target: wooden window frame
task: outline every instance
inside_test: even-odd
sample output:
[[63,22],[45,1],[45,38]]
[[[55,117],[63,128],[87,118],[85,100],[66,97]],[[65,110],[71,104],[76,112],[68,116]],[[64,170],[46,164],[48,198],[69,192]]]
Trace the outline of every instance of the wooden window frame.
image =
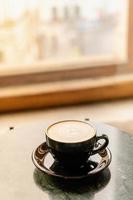
[[47,64],[47,67],[45,67],[45,71],[39,64],[35,65],[32,69],[28,68],[28,70],[16,70],[10,72],[0,71],[0,112],[5,112],[28,109],[35,109],[47,107],[64,105],[82,103],[103,100],[120,98],[133,96],[133,76],[129,74],[125,75],[121,73],[120,75],[114,76],[118,70],[118,65],[123,66],[121,69],[127,69],[132,71],[133,65],[133,33],[132,35],[133,27],[133,16],[132,11],[133,5],[133,1],[129,0],[129,15],[128,38],[128,63],[119,60],[117,63],[116,58],[108,57],[93,58],[89,59],[78,60],[75,62],[71,61],[56,63],[58,64],[53,63]]

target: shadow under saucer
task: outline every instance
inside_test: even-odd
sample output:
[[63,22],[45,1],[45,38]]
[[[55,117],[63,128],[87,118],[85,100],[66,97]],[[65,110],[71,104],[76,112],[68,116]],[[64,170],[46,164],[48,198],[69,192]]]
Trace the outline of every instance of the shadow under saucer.
[[35,169],[33,174],[34,180],[37,186],[42,190],[48,193],[49,197],[49,199],[53,200],[72,199],[76,199],[76,198],[80,200],[80,199],[84,200],[89,199],[93,199],[96,193],[101,190],[109,183],[111,176],[110,170],[107,168],[100,173],[85,178],[80,180],[67,180],[50,176],[36,169]]

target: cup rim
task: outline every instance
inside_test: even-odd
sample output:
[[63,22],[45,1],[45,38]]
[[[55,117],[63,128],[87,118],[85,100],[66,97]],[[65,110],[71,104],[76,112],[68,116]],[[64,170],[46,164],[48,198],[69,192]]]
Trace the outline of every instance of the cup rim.
[[[96,136],[97,132],[96,128],[91,124],[87,122],[80,120],[76,120],[70,119],[72,120],[64,120],[58,121],[54,123],[47,127],[46,131],[45,132],[46,137],[50,138],[49,139],[59,143],[72,144],[80,143],[85,142],[89,140],[90,140]],[[56,124],[64,122],[70,122],[68,121],[72,122],[71,121],[77,122],[81,122],[86,124],[92,127],[94,131],[94,135],[90,138],[88,139],[75,142],[63,142],[56,140],[55,140],[52,138],[48,136],[48,130],[53,126]]]

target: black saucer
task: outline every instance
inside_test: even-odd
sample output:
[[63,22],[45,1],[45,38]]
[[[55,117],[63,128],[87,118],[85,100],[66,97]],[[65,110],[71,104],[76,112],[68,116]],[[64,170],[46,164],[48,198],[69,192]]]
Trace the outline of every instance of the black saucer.
[[47,143],[43,143],[40,145],[33,151],[32,156],[32,160],[35,166],[40,170],[45,173],[49,175],[66,179],[79,179],[84,178],[88,176],[94,175],[100,172],[109,166],[109,165],[111,161],[111,153],[109,149],[107,148],[103,151],[98,153],[98,154],[91,156],[87,163],[79,168],[69,171],[62,167],[59,163],[54,160],[51,154],[48,150],[46,144]]

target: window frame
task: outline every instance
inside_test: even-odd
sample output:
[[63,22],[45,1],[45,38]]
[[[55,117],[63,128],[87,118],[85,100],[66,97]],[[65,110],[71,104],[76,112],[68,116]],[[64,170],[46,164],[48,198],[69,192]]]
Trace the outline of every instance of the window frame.
[[[93,78],[107,76],[113,75],[116,73],[117,67],[120,62],[117,63],[115,59],[111,59],[103,58],[100,60],[99,58],[99,63],[97,63],[96,58],[94,63],[92,60],[92,63],[87,62],[83,62],[76,67],[77,63],[73,63],[71,66],[73,67],[66,67],[67,64],[56,67],[51,70],[50,66],[48,70],[48,68],[36,70],[37,69],[38,69],[37,65],[33,70],[25,70],[21,71],[21,72],[17,70],[15,71],[11,71],[11,73],[10,74],[8,70],[6,73],[1,73],[0,76],[0,87],[16,86],[16,83],[21,86],[24,85],[45,83],[49,82],[50,83],[58,81],[65,81],[88,78]],[[124,65],[123,61],[122,63],[121,61],[121,65]]]

